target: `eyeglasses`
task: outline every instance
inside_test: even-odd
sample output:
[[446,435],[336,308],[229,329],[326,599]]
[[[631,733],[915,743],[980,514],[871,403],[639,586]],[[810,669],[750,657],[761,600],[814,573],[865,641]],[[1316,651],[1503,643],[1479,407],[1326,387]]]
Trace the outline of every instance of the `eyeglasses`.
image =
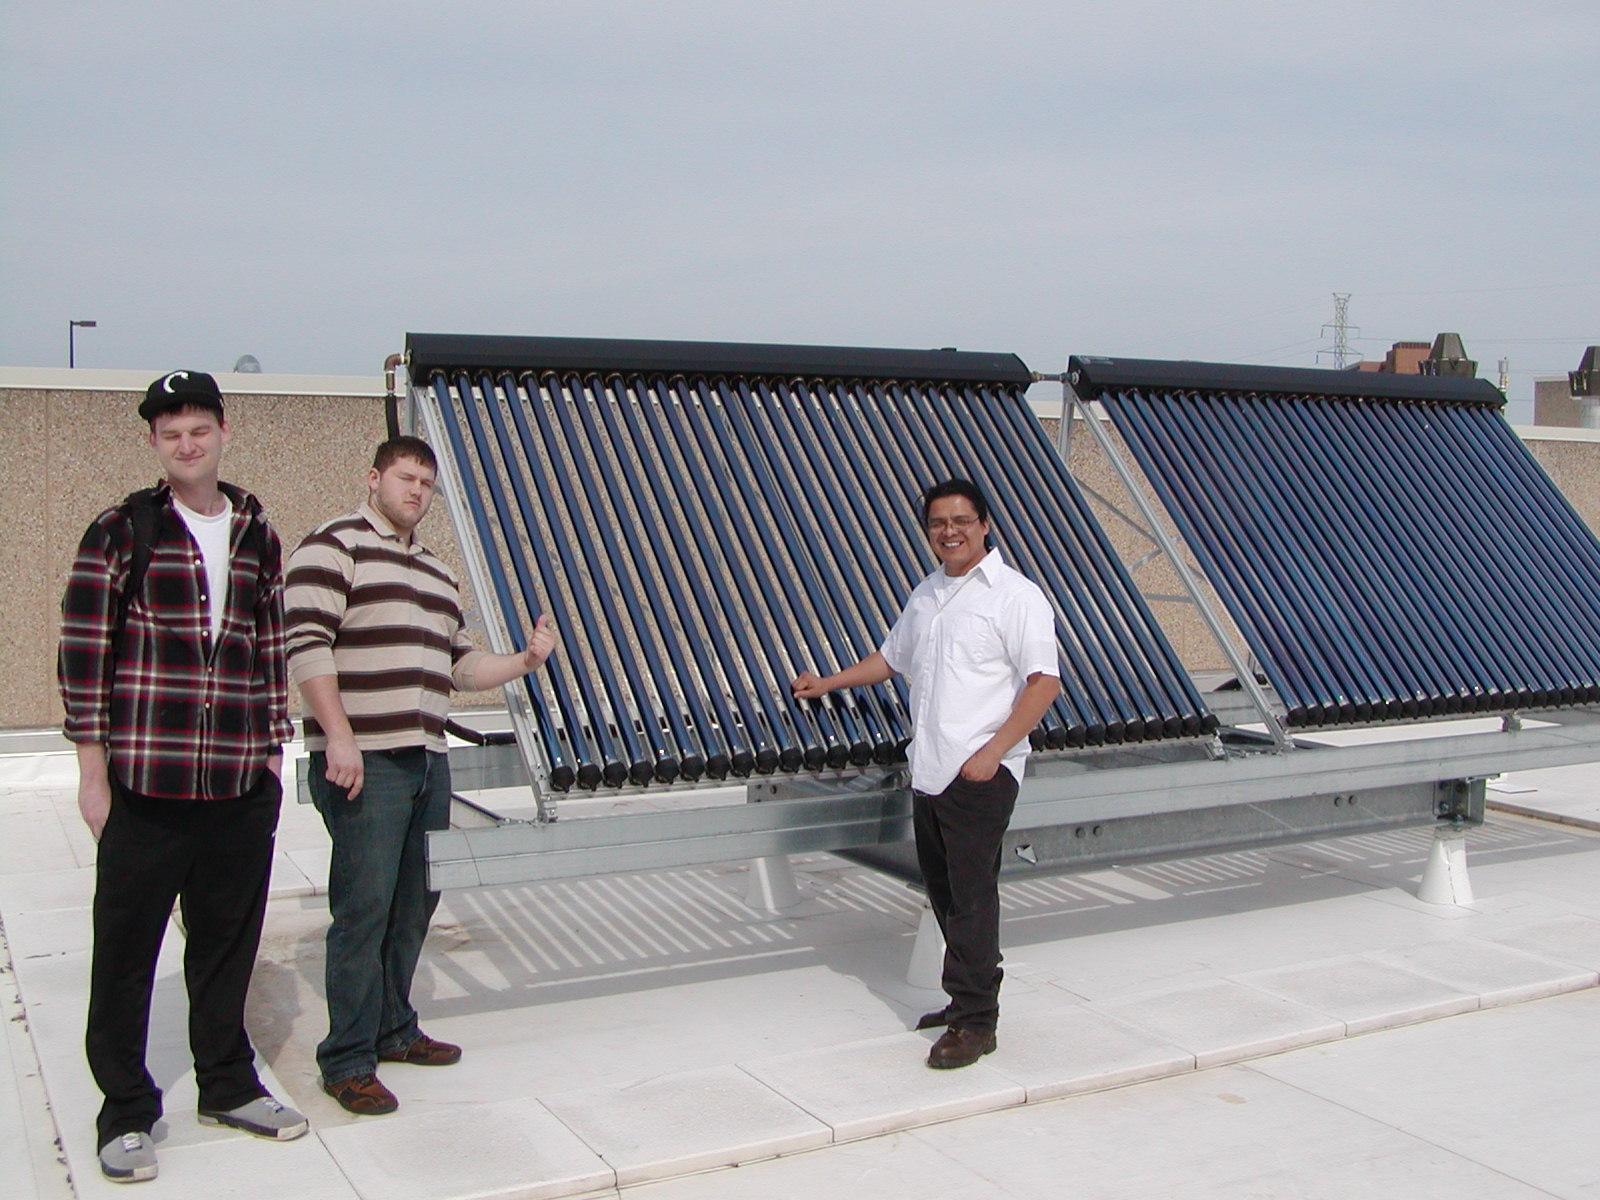
[[937,518],[929,519],[926,523],[926,528],[929,533],[936,533],[943,529],[948,528],[958,531],[964,531],[979,523],[979,517],[967,515],[963,515],[950,518]]

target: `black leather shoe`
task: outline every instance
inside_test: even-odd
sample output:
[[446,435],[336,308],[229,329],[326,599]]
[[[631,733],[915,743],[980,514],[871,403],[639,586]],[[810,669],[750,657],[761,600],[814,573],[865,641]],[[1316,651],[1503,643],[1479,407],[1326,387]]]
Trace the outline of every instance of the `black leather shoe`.
[[948,1005],[944,1008],[924,1014],[918,1020],[914,1028],[919,1031],[934,1028],[940,1028],[948,1025]]
[[981,1031],[952,1026],[935,1042],[929,1053],[927,1064],[930,1068],[945,1069],[965,1067],[977,1062],[982,1056],[994,1051],[998,1045],[994,1031]]

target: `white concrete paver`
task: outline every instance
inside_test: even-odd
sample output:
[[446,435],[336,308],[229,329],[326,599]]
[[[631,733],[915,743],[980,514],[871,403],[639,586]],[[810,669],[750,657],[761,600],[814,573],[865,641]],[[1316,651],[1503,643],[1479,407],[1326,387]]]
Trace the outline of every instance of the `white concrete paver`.
[[[1036,974],[1096,1003],[1107,1004],[1217,978],[1302,964],[1307,961],[1407,946],[1448,936],[1448,927],[1472,917],[1460,910],[1421,905],[1380,878],[1367,882],[1317,868],[1291,869],[1260,852],[1247,858],[1234,882],[1196,875],[1197,894],[1146,904],[1141,910],[1061,918],[1048,917],[1018,925],[1006,951],[1009,958],[1025,960]],[[1186,864],[1156,864],[1174,870]],[[1166,910],[1168,920],[1151,919]]]
[[270,867],[269,896],[273,899],[312,895],[326,891],[326,885],[319,890],[307,875],[292,859],[287,853],[279,852],[274,854]]
[[[942,1150],[909,1133],[894,1133],[881,1137],[831,1146],[825,1150],[621,1190],[624,1200],[992,1200],[1001,1194],[992,1182]],[[1034,1199],[1065,1194],[1060,1186]]]
[[890,1130],[1021,1104],[1026,1100],[1026,1088],[994,1068],[986,1058],[962,1070],[930,1070],[924,1063],[936,1031],[901,1033],[865,1042],[825,1047],[741,1064],[745,1070],[831,1128],[836,1141],[874,1136]]
[[0,873],[73,870],[80,865],[54,808],[46,804],[20,810],[12,806],[14,795],[6,798],[6,810],[0,813]]
[[1499,1009],[1302,1051],[1252,1065],[1254,1070],[1498,1172],[1558,1196],[1600,1196],[1600,991],[1591,990]]
[[[13,975],[0,970],[0,1060],[0,1196],[64,1200],[71,1195],[65,1167],[57,1161],[53,1126],[36,1118],[45,1102],[34,1049]],[[0,939],[0,962],[4,962],[3,943]]]
[[[1600,1016],[1600,992],[1589,992],[1398,1028],[1254,1061],[933,1125],[789,1158],[622,1191],[623,1200],[810,1200],[818,1196],[931,1197],[1034,1200],[1066,1195],[1108,1200],[1240,1200],[1528,1200],[1555,1195],[1579,1200],[1600,1189],[1600,1159],[1592,1152],[1596,1105],[1594,1021]],[[1556,1062],[1580,1037],[1590,1046],[1563,1068]],[[1530,1070],[1520,1070],[1516,1054],[1526,1048],[1536,1054]],[[1559,1068],[1548,1090],[1535,1076],[1551,1065]],[[1435,1055],[1451,1060],[1442,1075]]]
[[1600,980],[1598,973],[1473,937],[1466,937],[1384,952],[1373,956],[1424,976],[1431,977],[1461,991],[1477,995],[1481,1008],[1520,1002],[1595,986]]
[[[221,1198],[235,1200],[353,1200],[355,1193],[318,1138],[309,1135],[291,1142],[271,1142],[231,1131],[226,1137],[207,1142],[169,1147],[158,1145],[158,1179],[137,1185],[133,1195],[150,1200],[164,1200],[168,1197]],[[85,1154],[72,1153],[73,1184],[80,1200],[130,1200],[129,1185],[109,1182],[99,1174],[92,1145]]]
[[64,909],[84,909],[92,903],[95,879],[94,867],[53,870],[35,870],[12,873],[0,872],[0,912],[11,914],[32,914]]
[[1195,1060],[1193,1054],[1126,1025],[1110,1020],[1087,1005],[1079,1004],[1003,1018],[1003,1035],[1006,1046],[1019,1051],[985,1060],[992,1069],[1023,1086],[1029,1103],[1110,1088],[1194,1070]]
[[1528,924],[1492,938],[1511,947],[1591,970],[1600,969],[1600,920],[1582,916],[1569,916]]
[[74,908],[54,908],[34,911],[22,910],[7,915],[6,926],[14,957],[22,959],[88,952],[92,942],[92,926],[88,907]]
[[399,1115],[321,1130],[320,1138],[362,1200],[426,1200],[441,1196],[470,1197],[476,1200],[542,1200],[614,1188],[616,1174],[592,1149],[540,1105],[516,1100],[491,1104],[472,1104],[417,1116]]
[[1272,993],[1330,1015],[1343,1023],[1348,1034],[1366,1033],[1382,1028],[1471,1011],[1479,1006],[1477,994],[1463,992],[1438,981],[1368,957],[1347,957],[1241,976],[1236,981]]
[[603,1087],[545,1097],[542,1104],[609,1164],[620,1186],[820,1147],[832,1140],[829,1128],[761,1082],[731,1065],[680,1074],[654,1077],[629,1085]]
[[327,895],[329,872],[329,854],[327,848],[318,848],[280,849],[279,854],[290,863],[309,886],[311,895]]
[[1229,980],[1216,981],[1105,1005],[1106,1015],[1145,1029],[1193,1054],[1198,1068],[1212,1067],[1345,1035],[1344,1023],[1305,1005]]

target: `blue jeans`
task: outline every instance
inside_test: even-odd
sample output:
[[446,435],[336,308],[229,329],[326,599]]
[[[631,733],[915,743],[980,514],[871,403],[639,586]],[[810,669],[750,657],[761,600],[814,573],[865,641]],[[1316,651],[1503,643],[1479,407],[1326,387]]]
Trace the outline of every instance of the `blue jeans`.
[[378,1053],[408,1046],[420,1033],[409,991],[428,925],[440,897],[425,886],[425,833],[447,828],[451,787],[447,754],[417,748],[364,752],[364,786],[355,800],[326,780],[326,754],[314,751],[309,757],[309,788],[333,842],[329,889],[332,922],[326,937],[326,991],[330,1030],[316,1051],[322,1078],[331,1082],[376,1071]]

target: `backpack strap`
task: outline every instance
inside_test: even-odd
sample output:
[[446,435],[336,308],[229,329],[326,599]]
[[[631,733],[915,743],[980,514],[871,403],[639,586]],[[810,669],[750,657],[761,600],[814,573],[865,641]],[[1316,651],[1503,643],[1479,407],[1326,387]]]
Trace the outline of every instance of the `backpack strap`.
[[111,632],[113,646],[119,646],[133,599],[141,594],[159,532],[162,504],[158,488],[148,488],[128,494],[122,506],[130,524],[131,542],[129,569],[125,584],[117,599],[115,620]]
[[254,551],[257,559],[258,585],[265,592],[265,585],[281,567],[281,557],[269,557],[271,542],[268,535],[268,524],[264,513],[259,511],[250,514],[240,545],[241,551],[247,548]]

